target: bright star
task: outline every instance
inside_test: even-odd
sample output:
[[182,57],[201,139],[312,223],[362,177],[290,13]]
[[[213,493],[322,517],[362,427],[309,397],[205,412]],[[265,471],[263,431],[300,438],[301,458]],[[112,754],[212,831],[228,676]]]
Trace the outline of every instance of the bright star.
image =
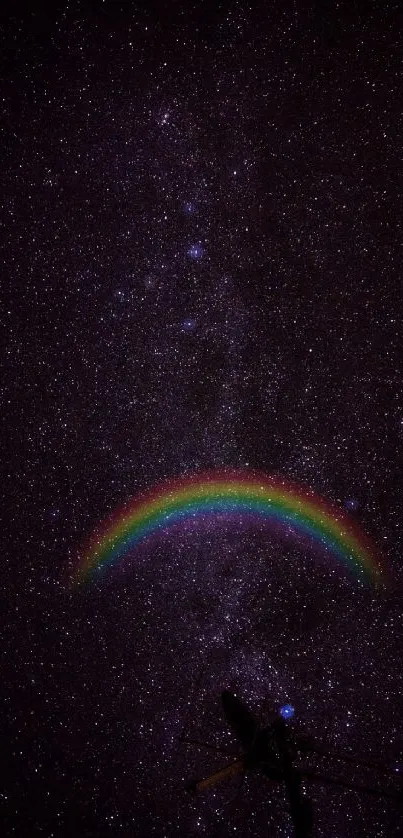
[[282,717],[282,718],[287,719],[293,718],[293,717],[295,713],[295,709],[289,704],[285,704],[280,708],[279,712]]

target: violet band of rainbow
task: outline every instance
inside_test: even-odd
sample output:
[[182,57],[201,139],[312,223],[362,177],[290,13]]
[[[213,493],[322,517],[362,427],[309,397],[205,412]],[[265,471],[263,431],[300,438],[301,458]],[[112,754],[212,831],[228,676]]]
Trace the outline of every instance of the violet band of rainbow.
[[115,563],[130,550],[153,534],[185,519],[209,516],[219,516],[225,513],[269,519],[290,528],[295,532],[310,536],[316,543],[331,553],[356,576],[365,577],[376,585],[386,585],[386,573],[373,545],[352,519],[341,510],[311,491],[283,479],[253,472],[237,471],[215,471],[182,478],[162,484],[136,498],[114,513],[95,531],[83,553],[73,580],[78,583],[90,579],[99,571]]

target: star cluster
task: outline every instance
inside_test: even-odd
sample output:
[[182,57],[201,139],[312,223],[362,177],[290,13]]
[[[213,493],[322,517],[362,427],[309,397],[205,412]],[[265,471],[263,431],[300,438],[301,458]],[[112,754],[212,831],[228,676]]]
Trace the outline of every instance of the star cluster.
[[[5,784],[1,796],[5,836],[155,836],[292,835],[283,789],[252,775],[240,787],[234,779],[193,800],[183,791],[190,779],[216,769],[226,757],[182,741],[184,735],[237,754],[237,744],[222,718],[219,697],[223,688],[237,692],[263,721],[280,710],[302,731],[361,760],[382,762],[388,773],[380,783],[392,787],[403,773],[401,600],[403,392],[401,336],[401,211],[399,126],[401,14],[396,2],[299,4],[295,3],[89,3],[71,0],[44,12],[4,8],[1,38],[3,61],[1,250],[4,297],[1,396],[5,511],[2,585],[7,605],[3,668]],[[318,557],[251,522],[193,521],[138,548],[109,576],[73,591],[67,582],[82,540],[116,507],[162,480],[208,468],[254,468],[306,484],[348,513],[375,541],[392,576],[389,591],[380,593],[350,579],[330,556]],[[403,814],[395,802],[334,786],[306,783],[314,804],[315,836],[397,836],[403,827]],[[332,769],[342,780],[380,782],[376,771],[350,766]],[[318,754],[309,767],[332,773]]]

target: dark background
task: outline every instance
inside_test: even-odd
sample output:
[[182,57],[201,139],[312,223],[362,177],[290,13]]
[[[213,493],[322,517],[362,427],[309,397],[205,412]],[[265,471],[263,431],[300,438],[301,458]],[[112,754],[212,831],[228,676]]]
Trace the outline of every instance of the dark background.
[[[159,836],[292,835],[283,792],[255,776],[190,801],[183,790],[188,780],[223,763],[211,752],[186,747],[179,740],[182,732],[237,750],[222,718],[218,695],[225,686],[237,691],[263,720],[286,700],[296,708],[295,724],[330,744],[384,764],[397,780],[403,771],[401,592],[403,397],[401,327],[401,94],[402,18],[399,2],[255,3],[85,3],[76,1],[23,11],[17,2],[3,5],[1,15],[1,121],[2,405],[3,477],[2,584],[6,617],[3,648],[3,832],[6,836]],[[285,543],[267,528],[214,521],[185,528],[138,550],[102,583],[70,591],[65,584],[81,541],[113,508],[164,478],[224,466],[256,468],[306,484],[350,513],[380,548],[394,582],[386,595],[359,585],[328,556],[321,561],[299,546]],[[396,804],[344,789],[314,787],[316,836],[396,836],[403,827],[403,814]],[[338,767],[339,777],[379,782],[381,777]]]

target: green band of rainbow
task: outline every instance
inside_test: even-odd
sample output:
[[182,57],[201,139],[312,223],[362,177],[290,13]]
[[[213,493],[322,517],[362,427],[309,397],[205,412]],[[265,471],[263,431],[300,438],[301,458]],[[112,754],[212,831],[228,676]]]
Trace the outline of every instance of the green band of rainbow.
[[81,554],[80,563],[74,577],[75,582],[88,580],[99,570],[114,563],[131,549],[151,535],[180,521],[194,517],[228,514],[250,515],[272,520],[299,533],[307,535],[342,562],[358,576],[363,575],[377,585],[386,585],[386,574],[372,544],[349,516],[311,491],[277,477],[245,471],[216,471],[191,476],[165,483],[140,496],[111,516],[92,536],[86,548]]

